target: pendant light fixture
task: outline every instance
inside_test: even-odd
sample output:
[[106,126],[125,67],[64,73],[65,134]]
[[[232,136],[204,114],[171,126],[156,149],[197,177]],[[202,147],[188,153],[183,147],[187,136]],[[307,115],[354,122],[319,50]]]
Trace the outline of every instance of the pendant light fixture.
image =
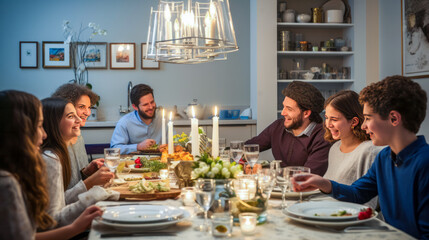
[[187,0],[183,1],[171,0],[160,0],[158,6],[158,10],[151,9],[146,50],[145,57],[156,61],[174,63],[190,64],[208,62],[215,60],[227,60],[227,54],[238,50],[229,4],[229,0]]

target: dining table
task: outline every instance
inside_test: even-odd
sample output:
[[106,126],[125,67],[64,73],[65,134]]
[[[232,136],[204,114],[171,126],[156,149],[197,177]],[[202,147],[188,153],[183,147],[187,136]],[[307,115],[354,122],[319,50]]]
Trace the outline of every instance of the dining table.
[[[267,211],[267,220],[264,224],[257,225],[255,233],[251,235],[243,235],[238,224],[234,224],[231,236],[227,239],[243,239],[247,240],[268,239],[295,239],[299,240],[322,239],[336,239],[340,240],[347,239],[365,240],[378,239],[400,240],[413,239],[413,237],[402,231],[377,218],[355,226],[361,226],[365,228],[347,232],[342,228],[334,228],[302,223],[295,221],[288,217],[284,210],[280,209],[281,203],[281,199],[275,198],[270,198]],[[125,204],[164,205],[176,207],[185,209],[189,212],[188,216],[176,224],[162,230],[144,231],[126,231],[118,230],[104,224],[98,219],[93,220],[88,238],[89,240],[112,239],[118,239],[122,240],[131,239],[182,239],[186,240],[197,239],[218,239],[209,232],[201,232],[195,228],[205,222],[197,203],[193,206],[184,206],[182,201],[179,197],[178,199],[173,199],[150,201],[102,201],[97,203],[102,209],[111,206],[117,206]],[[312,196],[303,199],[304,202],[321,201],[338,201],[324,194],[319,194],[316,196]],[[289,206],[298,202],[300,198],[290,198],[286,200]]]

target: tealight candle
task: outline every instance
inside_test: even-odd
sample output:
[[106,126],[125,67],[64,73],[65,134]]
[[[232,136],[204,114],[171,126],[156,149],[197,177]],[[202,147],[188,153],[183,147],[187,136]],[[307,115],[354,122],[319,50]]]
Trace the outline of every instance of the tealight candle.
[[235,190],[235,192],[237,196],[240,200],[249,200],[249,190],[247,189],[239,189]]
[[163,179],[167,179],[169,174],[168,170],[166,169],[161,169],[159,172],[160,178]]
[[186,187],[181,189],[181,195],[182,201],[185,206],[193,206],[195,203],[196,196],[195,192],[195,188],[193,187]]
[[249,235],[254,233],[256,229],[257,219],[257,214],[255,213],[241,213],[240,215],[239,213],[239,218],[240,226],[241,230],[244,235]]

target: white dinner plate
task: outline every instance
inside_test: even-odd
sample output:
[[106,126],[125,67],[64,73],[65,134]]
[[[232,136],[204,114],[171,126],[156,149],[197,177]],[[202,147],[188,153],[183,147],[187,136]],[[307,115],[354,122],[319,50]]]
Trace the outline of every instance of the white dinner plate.
[[370,221],[377,217],[378,213],[374,210],[372,217],[367,219],[359,220],[339,221],[320,221],[307,219],[302,217],[294,216],[295,215],[288,213],[285,208],[283,212],[287,217],[295,221],[306,224],[312,225],[316,225],[328,227],[343,227],[360,224]]
[[[282,198],[282,194],[280,188],[274,188],[271,194],[271,197],[278,198]],[[285,196],[287,197],[285,198],[298,198],[300,197],[300,193],[298,192],[287,192]],[[302,197],[308,197],[308,196],[321,193],[320,190],[316,190],[314,191],[302,192]]]
[[189,212],[183,209],[184,213],[183,216],[175,220],[163,222],[147,223],[139,223],[135,224],[123,223],[117,223],[100,220],[97,221],[100,223],[106,225],[121,231],[134,232],[145,232],[149,230],[156,230],[166,228],[175,224],[185,219],[190,217],[190,216]]
[[[287,212],[295,216],[318,221],[328,220],[331,221],[336,221],[353,220],[357,219],[359,212],[364,209],[368,208],[367,206],[353,203],[346,202],[320,201],[315,202],[309,202],[297,203],[287,208]],[[351,214],[350,216],[331,216],[332,214],[336,214],[341,211],[345,211]]]
[[104,212],[102,218],[107,221],[117,223],[151,223],[158,222],[171,221],[176,220],[183,216],[185,210],[178,208],[170,206],[158,205],[124,205],[122,206],[107,207]]

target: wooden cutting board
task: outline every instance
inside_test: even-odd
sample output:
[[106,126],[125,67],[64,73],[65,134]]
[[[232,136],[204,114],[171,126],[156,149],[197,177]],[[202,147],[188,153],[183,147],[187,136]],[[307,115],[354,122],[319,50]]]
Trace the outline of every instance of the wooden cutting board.
[[127,185],[123,185],[125,186],[110,187],[109,189],[116,191],[120,193],[120,199],[125,200],[141,200],[146,201],[153,200],[174,199],[180,195],[181,191],[180,189],[170,189],[170,191],[166,192],[146,193],[134,193],[129,190]]

